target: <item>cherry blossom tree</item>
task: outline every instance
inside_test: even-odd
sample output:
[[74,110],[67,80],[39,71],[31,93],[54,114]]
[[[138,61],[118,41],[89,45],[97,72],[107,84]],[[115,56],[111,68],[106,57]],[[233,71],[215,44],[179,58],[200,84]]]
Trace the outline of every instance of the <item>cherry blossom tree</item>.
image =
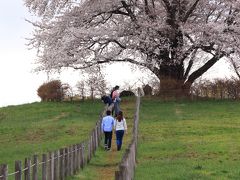
[[239,54],[240,40],[240,0],[24,0],[27,7],[40,18],[38,22],[32,22],[35,28],[33,35],[28,44],[38,49],[38,56],[39,70],[46,70],[59,69],[63,67],[71,67],[75,69],[83,69],[97,65],[108,64],[116,62],[129,62],[143,68],[156,75],[160,80],[161,94],[179,95],[188,94],[192,83],[209,69],[220,59],[235,54]]
[[240,63],[239,58],[240,60],[239,54],[238,56],[230,57],[230,60],[231,66],[233,70],[239,79],[240,79]]

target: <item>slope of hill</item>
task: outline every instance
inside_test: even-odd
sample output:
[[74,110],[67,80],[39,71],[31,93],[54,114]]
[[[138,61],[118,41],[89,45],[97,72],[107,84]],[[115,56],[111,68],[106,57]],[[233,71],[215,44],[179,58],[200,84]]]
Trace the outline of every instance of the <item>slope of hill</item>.
[[135,179],[139,180],[152,179],[239,179],[240,153],[240,101],[212,101],[174,102],[163,102],[156,100],[143,100],[140,115],[138,151],[137,157],[138,161],[136,172]]
[[104,106],[100,101],[86,101],[82,103],[78,102],[71,103],[67,102],[55,103],[57,102],[35,103],[16,106],[11,106],[3,108],[0,108],[0,142],[1,146],[0,151],[0,164],[7,163],[11,169],[8,171],[12,171],[15,160],[22,160],[27,157],[30,157],[34,154],[39,154],[59,149],[59,148],[78,143],[87,138],[90,132],[99,118],[99,116]]

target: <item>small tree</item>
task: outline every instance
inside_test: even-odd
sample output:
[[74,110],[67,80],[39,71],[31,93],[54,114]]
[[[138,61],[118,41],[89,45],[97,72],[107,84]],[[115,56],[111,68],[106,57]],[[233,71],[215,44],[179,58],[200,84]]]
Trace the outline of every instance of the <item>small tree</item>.
[[88,86],[90,94],[91,99],[93,99],[97,96],[101,96],[105,95],[106,91],[106,82],[100,68],[98,67],[96,68],[92,68],[91,71],[92,72],[91,74],[89,73],[88,79],[86,81],[86,85]]
[[64,91],[62,87],[62,84],[60,80],[52,80],[52,81],[45,83],[40,86],[37,91],[38,95],[41,99],[41,101],[61,101],[63,99],[64,95]]
[[63,84],[62,85],[62,89],[64,93],[64,95],[66,99],[70,99],[70,101],[73,101],[74,96],[74,92],[72,87],[67,83]]
[[79,94],[83,102],[85,100],[86,92],[86,87],[85,86],[86,82],[83,80],[79,81],[78,80],[76,87],[77,85],[77,88],[79,92]]

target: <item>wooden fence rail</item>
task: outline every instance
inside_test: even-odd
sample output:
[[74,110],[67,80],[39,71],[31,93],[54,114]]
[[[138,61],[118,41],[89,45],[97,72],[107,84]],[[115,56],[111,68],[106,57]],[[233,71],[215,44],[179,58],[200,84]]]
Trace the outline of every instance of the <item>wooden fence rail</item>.
[[136,163],[137,146],[138,140],[138,129],[139,117],[140,99],[140,89],[138,89],[138,94],[136,104],[136,109],[134,119],[133,134],[131,142],[125,152],[120,163],[117,171],[115,171],[115,179],[118,180],[130,180],[134,178],[134,174]]
[[20,161],[15,161],[15,173],[8,173],[8,165],[4,164],[0,165],[0,180],[6,180],[10,179],[21,180],[36,180],[40,179],[45,180],[64,180],[68,176],[72,176],[85,167],[85,166],[91,159],[100,143],[102,134],[101,131],[101,124],[102,118],[106,111],[107,107],[106,107],[100,117],[90,134],[89,139],[81,143],[72,145],[63,149],[58,150],[54,152],[51,152],[47,154],[43,154],[40,158],[38,155],[35,155],[31,158],[25,158],[24,164]]

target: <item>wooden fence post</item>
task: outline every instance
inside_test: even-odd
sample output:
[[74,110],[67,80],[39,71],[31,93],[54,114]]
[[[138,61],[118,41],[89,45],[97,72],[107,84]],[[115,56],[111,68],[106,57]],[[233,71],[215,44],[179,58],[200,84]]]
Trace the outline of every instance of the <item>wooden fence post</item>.
[[42,180],[47,180],[47,156],[48,155],[44,154],[42,156]]
[[30,171],[31,165],[31,160],[29,158],[25,158],[25,165],[24,178],[26,180],[30,180],[30,175],[31,169]]
[[77,155],[77,169],[79,172],[81,165],[81,145],[79,144],[77,144],[77,150],[78,148]]
[[95,152],[97,150],[98,146],[98,139],[97,135],[98,137],[97,132],[97,125],[95,128],[95,132],[94,130],[95,134]]
[[15,180],[22,180],[22,174],[21,161],[15,161],[15,172],[17,172],[15,175]]
[[97,150],[99,142],[98,144],[98,126],[96,126],[95,131],[95,141],[96,145],[94,146],[96,146],[96,150]]
[[2,164],[0,167],[0,178],[1,176],[0,180],[7,180],[8,178],[7,174],[8,176],[8,165],[6,164]]
[[69,149],[67,148],[65,148],[65,165],[64,170],[65,168],[64,172],[65,170],[65,175],[63,176],[67,177],[69,173],[69,167],[68,169],[69,165]]
[[38,157],[39,156],[35,155],[33,157],[33,161],[34,167],[33,165],[32,179],[34,180],[38,180]]
[[95,155],[95,148],[96,150],[95,145],[95,129],[93,129],[92,134],[92,155]]
[[120,171],[115,171],[115,180],[120,180],[120,175],[121,177]]
[[54,159],[54,180],[59,180],[59,150],[57,152],[56,150],[53,157]]
[[59,172],[60,170],[59,174],[59,178],[60,180],[64,180],[65,170],[64,172],[65,168],[64,170],[65,165],[64,167],[64,163],[65,157],[64,159],[65,156],[64,149],[60,149],[60,163]]
[[87,141],[88,151],[87,162],[88,164],[91,158],[91,135],[88,142]]
[[49,152],[49,164],[48,162],[49,166],[49,174],[48,175],[49,179],[47,180],[53,180],[54,170],[54,154],[51,152]]
[[86,142],[84,143],[82,143],[82,154],[83,160],[82,158],[83,163],[83,167],[85,167],[86,163],[87,149],[86,151],[87,145],[86,143],[88,143]]
[[101,127],[100,120],[97,125],[98,129],[97,127],[97,134],[98,138],[97,136],[98,140],[98,145],[99,147],[101,140],[101,136],[100,138],[101,134]]
[[74,168],[74,160],[75,162],[74,157],[74,152],[75,154],[74,149],[74,145],[72,145],[71,148],[71,175],[70,176],[74,175],[73,174]]
[[72,176],[73,174],[73,146],[70,146],[69,149],[69,161],[70,159],[69,164],[69,175]]
[[84,145],[82,142],[80,145],[80,166],[82,170],[84,166]]
[[96,132],[97,146],[98,148],[100,139],[99,136],[99,123],[97,123]]
[[78,158],[79,160],[78,155],[78,147],[75,143],[74,148],[74,173],[73,171],[74,175],[77,171],[78,169]]
[[120,165],[120,172],[121,170],[120,176],[120,180],[125,180],[127,175],[127,173],[126,169],[127,171],[126,166],[122,165]]

